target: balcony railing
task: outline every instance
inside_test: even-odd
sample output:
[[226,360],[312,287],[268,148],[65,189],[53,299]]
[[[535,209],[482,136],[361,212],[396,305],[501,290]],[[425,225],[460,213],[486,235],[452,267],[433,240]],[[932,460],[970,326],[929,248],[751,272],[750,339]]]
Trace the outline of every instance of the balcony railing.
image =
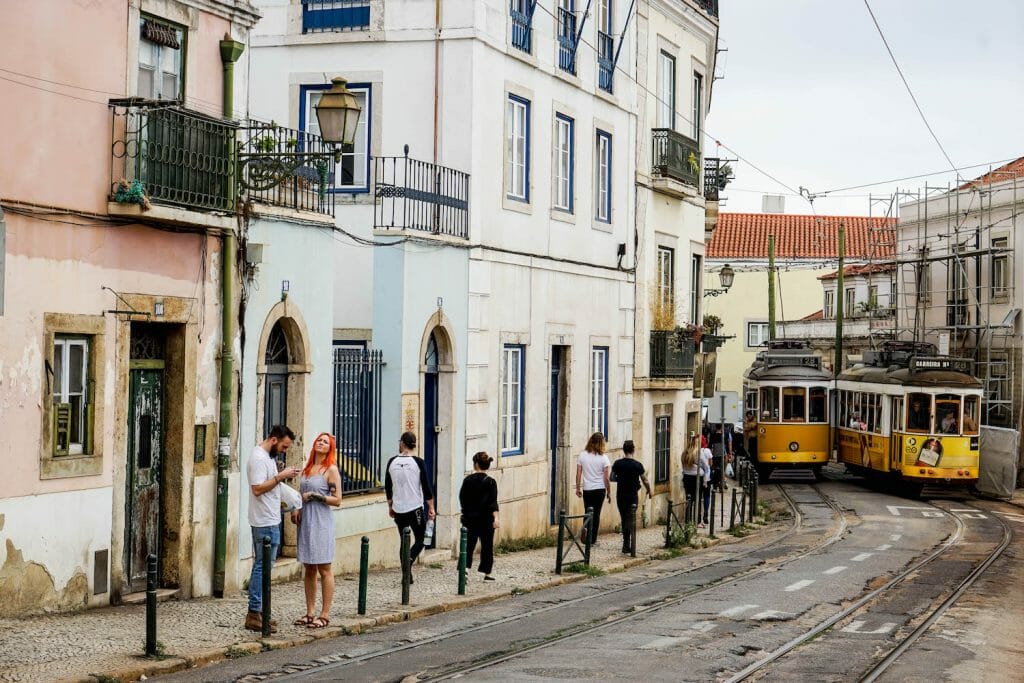
[[729,179],[728,175],[720,172],[725,166],[722,160],[718,158],[704,158],[704,196],[707,201],[719,201],[722,187]]
[[598,73],[598,86],[603,90],[609,93],[613,92],[613,77],[614,41],[611,36],[601,31],[598,31],[597,53]]
[[560,69],[572,74],[576,73],[575,57],[577,22],[575,14],[571,11],[560,7],[558,11],[558,26],[559,64]]
[[655,174],[670,178],[698,188],[701,168],[701,153],[697,142],[671,129],[657,128],[652,130],[652,166]]
[[527,53],[532,51],[532,19],[536,0],[510,0],[510,16],[512,23],[512,43],[514,47]]
[[267,204],[334,216],[335,163],[332,146],[324,142],[319,136],[269,123],[250,121],[244,127],[238,155],[240,192],[248,199]]
[[118,197],[123,194],[117,190],[122,180],[130,187],[137,181],[147,200],[155,203],[179,205],[194,209],[228,211],[234,208],[233,151],[237,124],[178,107],[175,103],[130,98],[111,101],[113,131],[111,197]]
[[695,344],[690,340],[684,339],[679,348],[675,348],[674,338],[675,331],[665,331],[653,330],[650,334],[650,378],[677,378],[692,377],[694,373],[694,366]]
[[469,174],[442,166],[409,158],[406,151],[406,157],[374,157],[375,216],[374,227],[380,229],[408,229],[428,232],[433,234],[468,239]]
[[302,0],[302,33],[365,30],[369,29],[370,19],[370,0]]
[[695,0],[696,4],[699,6],[709,15],[717,18],[719,15],[718,4],[718,0]]

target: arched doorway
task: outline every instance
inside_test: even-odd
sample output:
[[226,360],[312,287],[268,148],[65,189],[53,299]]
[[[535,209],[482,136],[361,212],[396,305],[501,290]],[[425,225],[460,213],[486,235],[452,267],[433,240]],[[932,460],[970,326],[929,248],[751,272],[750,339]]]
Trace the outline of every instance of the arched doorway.
[[273,426],[287,424],[289,366],[294,363],[286,336],[280,318],[274,325],[268,338],[264,358],[266,369],[264,388],[264,408],[263,435],[267,435]]
[[456,430],[455,397],[456,355],[453,342],[452,326],[442,311],[438,310],[430,319],[423,332],[420,348],[420,419],[419,430],[420,451],[433,487],[437,517],[434,538],[435,545],[444,548],[452,547],[458,537],[458,519],[457,484],[465,472],[464,463],[456,459],[454,439]]
[[[422,452],[431,487],[436,497],[438,479],[437,475],[438,471],[438,439],[441,426],[438,420],[439,355],[436,332],[431,332],[428,340],[423,362],[424,368],[423,399],[424,405],[423,416],[423,437]],[[436,533],[434,539],[428,547],[434,547],[436,543]]]

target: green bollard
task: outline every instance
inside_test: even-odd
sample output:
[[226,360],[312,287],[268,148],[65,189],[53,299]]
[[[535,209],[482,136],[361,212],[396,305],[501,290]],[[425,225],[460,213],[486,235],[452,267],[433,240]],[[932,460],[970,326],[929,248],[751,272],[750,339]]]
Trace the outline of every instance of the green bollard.
[[358,615],[365,615],[366,611],[368,580],[369,552],[369,537],[363,536],[361,542],[358,605]]
[[401,554],[402,576],[402,583],[401,587],[402,593],[402,605],[408,605],[410,598],[411,571],[411,560],[410,556],[412,531],[410,527],[406,527],[402,529],[401,538]]
[[592,536],[596,536],[597,530],[592,528],[593,522],[593,507],[588,507],[585,511],[584,523],[587,532],[586,534],[584,550],[584,565],[589,567],[590,563]]
[[145,653],[147,657],[155,657],[157,653],[157,579],[157,564],[158,560],[156,554],[149,554],[147,558],[147,579],[146,602],[146,626]]
[[732,531],[735,527],[735,520],[737,509],[737,489],[733,488],[732,491],[732,499],[731,503],[730,516],[729,531]]
[[636,521],[638,505],[634,504],[631,506],[630,521],[631,526],[630,543],[629,547],[631,557],[635,558],[637,554],[637,525]]
[[262,636],[267,637],[271,635],[271,584],[273,560],[271,556],[272,547],[270,538],[264,538],[262,548]]
[[715,518],[714,511],[716,499],[715,500],[716,493],[713,486],[710,493],[710,499],[708,520],[709,524],[709,538],[715,538]]
[[466,591],[467,546],[468,542],[468,530],[463,526],[460,531],[460,548],[458,566],[458,595],[465,595]]
[[564,537],[564,533],[566,521],[566,512],[564,509],[559,512],[559,526],[557,534],[556,562],[555,569],[555,573],[559,576],[562,572],[563,549]]

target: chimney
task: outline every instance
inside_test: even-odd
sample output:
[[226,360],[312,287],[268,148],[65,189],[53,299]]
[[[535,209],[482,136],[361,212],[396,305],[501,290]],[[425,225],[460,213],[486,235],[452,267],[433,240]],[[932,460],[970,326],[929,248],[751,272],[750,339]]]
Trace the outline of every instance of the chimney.
[[784,205],[785,199],[784,195],[763,195],[762,202],[762,212],[768,214],[783,214],[785,211]]

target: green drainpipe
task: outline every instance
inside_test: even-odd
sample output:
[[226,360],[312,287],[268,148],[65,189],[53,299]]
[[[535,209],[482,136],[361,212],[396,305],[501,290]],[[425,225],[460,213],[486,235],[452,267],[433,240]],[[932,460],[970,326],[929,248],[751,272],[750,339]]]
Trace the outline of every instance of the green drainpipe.
[[[217,485],[213,589],[214,596],[220,598],[224,597],[229,493],[229,474],[231,466],[232,427],[234,387],[233,382],[234,371],[233,344],[235,333],[234,317],[235,237],[231,231],[225,231],[222,240],[222,339],[220,385],[220,407],[217,464]],[[227,38],[219,43],[224,71],[223,82],[223,115],[230,120],[233,116],[234,64],[244,51],[244,44]],[[231,198],[235,199],[235,179],[232,175],[229,190]],[[233,139],[228,148],[233,160],[235,148]],[[228,166],[234,170],[234,162]]]
[[845,229],[844,223],[840,223],[838,227],[838,254],[837,287],[835,297],[836,323],[835,334],[835,350],[834,373],[837,377],[844,369],[843,330],[845,313],[844,308],[844,293]]
[[768,235],[768,315],[769,319],[768,328],[768,339],[773,341],[776,337],[775,288],[775,269],[774,265],[775,245],[775,240],[774,235]]

